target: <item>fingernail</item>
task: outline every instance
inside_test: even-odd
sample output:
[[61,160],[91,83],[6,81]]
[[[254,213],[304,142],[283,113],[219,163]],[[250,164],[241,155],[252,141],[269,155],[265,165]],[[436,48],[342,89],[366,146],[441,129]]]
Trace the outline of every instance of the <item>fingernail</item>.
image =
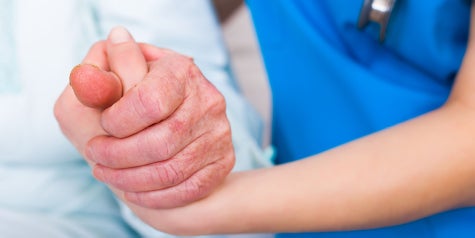
[[130,41],[133,41],[133,38],[129,32],[125,28],[121,26],[116,26],[118,27],[114,27],[111,31],[108,38],[109,39],[111,43],[116,44],[122,43]]

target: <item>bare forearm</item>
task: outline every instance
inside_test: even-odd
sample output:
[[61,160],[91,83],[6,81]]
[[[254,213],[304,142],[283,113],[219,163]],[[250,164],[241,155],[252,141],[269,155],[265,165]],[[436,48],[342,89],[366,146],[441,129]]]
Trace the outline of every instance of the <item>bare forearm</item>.
[[139,208],[135,209],[141,217],[156,227],[169,232],[182,234],[303,231],[355,229],[378,227],[402,223],[452,208],[472,204],[475,197],[471,189],[475,184],[475,166],[473,140],[474,131],[468,114],[452,112],[457,107],[447,107],[432,113],[301,161],[268,169],[233,174],[215,193],[204,199],[188,206],[170,210],[151,210]]
[[474,197],[473,193],[475,168],[473,140],[474,131],[472,130],[470,117],[450,110],[458,109],[447,107],[411,121],[342,146],[305,160],[265,171],[257,171],[247,177],[238,174],[235,184],[242,187],[242,192],[234,191],[236,198],[229,206],[237,207],[237,218],[245,213],[253,213],[242,220],[255,219],[253,230],[279,231],[328,230],[378,227],[402,223],[452,208],[470,204]]
[[[297,176],[309,175],[294,181],[291,193],[298,194],[300,201],[288,205],[302,204],[304,213],[301,220],[289,219],[289,223],[294,222],[298,229],[321,230],[366,228],[396,224],[408,221],[441,211],[460,206],[468,202],[474,195],[466,193],[473,188],[474,161],[473,134],[469,129],[470,121],[459,114],[450,112],[451,108],[444,109],[343,146],[292,166]],[[283,222],[280,227],[284,226],[288,222]],[[292,210],[297,213],[302,211]],[[306,195],[306,200],[302,199]]]

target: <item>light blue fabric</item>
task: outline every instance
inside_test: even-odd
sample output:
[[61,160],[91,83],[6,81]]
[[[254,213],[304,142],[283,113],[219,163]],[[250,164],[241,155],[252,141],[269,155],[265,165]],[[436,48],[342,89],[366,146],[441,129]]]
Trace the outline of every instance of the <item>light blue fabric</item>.
[[239,94],[228,71],[228,63],[217,24],[211,13],[211,6],[208,1],[141,0],[137,1],[95,0],[14,0],[0,0],[1,27],[0,44],[1,59],[0,76],[0,236],[25,237],[160,237],[169,235],[154,230],[140,221],[125,208],[121,212],[117,202],[106,187],[92,178],[90,169],[62,134],[53,116],[54,102],[67,84],[70,70],[82,60],[91,44],[100,39],[105,39],[112,26],[122,25],[129,29],[137,40],[173,49],[194,57],[208,79],[214,83],[225,95],[228,105],[228,112],[232,127],[237,156],[236,169],[241,170],[270,165],[268,158],[272,156],[259,147],[262,128],[260,118]]
[[61,133],[53,116],[53,106],[56,99],[67,84],[70,69],[81,60],[94,38],[79,33],[85,29],[92,29],[81,21],[87,17],[81,10],[88,5],[83,1],[52,1],[2,0],[0,6],[1,18],[0,53],[0,132],[0,236],[5,237],[135,237],[136,233],[129,228],[121,216],[118,205],[108,189],[93,178],[88,167]]
[[[273,142],[277,151],[277,163],[284,163],[300,159],[326,150],[360,137],[417,116],[441,106],[446,100],[459,67],[467,44],[470,2],[465,0],[443,0],[411,1],[398,0],[390,20],[384,44],[378,43],[379,29],[377,25],[371,24],[363,30],[357,29],[358,17],[363,1],[331,0],[308,1],[304,0],[248,0],[259,39],[273,94]],[[475,230],[473,225],[475,208],[466,208],[437,215],[399,226],[364,231],[296,234],[282,234],[278,237],[471,237],[475,237]]]
[[3,37],[0,37],[0,93],[7,93],[17,92],[20,86],[18,80],[18,76],[16,73],[16,58],[14,50],[14,47],[7,47],[15,44],[14,34],[12,34],[14,31],[13,27],[15,18],[11,15],[13,14],[15,7],[14,0],[1,0],[0,19],[0,35]]
[[119,208],[107,187],[99,183],[91,176],[89,167],[80,161],[70,163],[42,166],[0,165],[0,186],[1,190],[0,205],[0,233],[2,237],[98,237],[133,237],[137,236],[121,218]]

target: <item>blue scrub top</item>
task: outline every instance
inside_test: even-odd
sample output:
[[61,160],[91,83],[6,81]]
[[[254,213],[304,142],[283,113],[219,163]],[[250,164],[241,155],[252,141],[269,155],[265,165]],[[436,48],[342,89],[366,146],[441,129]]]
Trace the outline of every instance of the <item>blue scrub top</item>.
[[[368,134],[417,116],[441,106],[447,98],[466,49],[469,25],[470,0],[398,0],[391,16],[384,43],[379,43],[379,25],[371,24],[362,30],[356,28],[363,0],[248,0],[271,86],[273,98],[273,143],[277,150],[277,163],[284,163],[315,154]],[[448,212],[399,226],[363,231],[301,234],[282,234],[278,236],[350,237],[475,237],[475,209],[467,208]]]

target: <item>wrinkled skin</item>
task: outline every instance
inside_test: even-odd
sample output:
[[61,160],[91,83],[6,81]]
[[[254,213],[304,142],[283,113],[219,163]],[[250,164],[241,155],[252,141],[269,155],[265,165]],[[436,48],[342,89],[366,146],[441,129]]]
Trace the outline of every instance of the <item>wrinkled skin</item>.
[[224,180],[233,167],[235,158],[232,144],[230,126],[225,113],[226,108],[224,98],[217,90],[201,73],[191,58],[163,49],[144,44],[137,44],[131,37],[124,42],[115,42],[111,32],[108,40],[99,42],[92,46],[82,63],[73,69],[70,76],[70,83],[56,102],[55,115],[64,134],[92,166],[94,177],[110,186],[121,197],[127,201],[140,206],[151,208],[168,208],[182,206],[205,197]]

